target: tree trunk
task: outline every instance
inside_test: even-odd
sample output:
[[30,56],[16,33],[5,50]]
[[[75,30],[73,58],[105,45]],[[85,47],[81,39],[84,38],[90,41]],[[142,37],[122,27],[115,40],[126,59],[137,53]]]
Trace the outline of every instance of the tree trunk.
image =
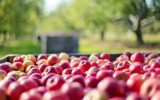
[[1,42],[5,43],[7,39],[7,32],[8,31],[4,30],[3,35],[3,41]]
[[137,43],[140,45],[144,44],[144,42],[142,34],[141,28],[136,28],[138,29],[134,31],[137,39]]
[[105,30],[101,30],[100,35],[100,40],[103,41],[105,40]]

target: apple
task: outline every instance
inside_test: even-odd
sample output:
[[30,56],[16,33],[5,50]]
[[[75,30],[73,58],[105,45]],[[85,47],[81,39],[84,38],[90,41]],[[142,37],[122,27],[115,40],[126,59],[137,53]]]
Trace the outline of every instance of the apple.
[[43,63],[43,64],[38,65],[38,69],[39,69],[41,73],[43,73],[45,69],[48,65]]
[[50,56],[49,54],[47,61],[48,61],[48,65],[52,65],[51,66],[57,63],[58,61],[58,56],[55,54],[51,54]]
[[79,63],[78,68],[79,68],[83,70],[84,72],[88,70],[91,66],[89,61],[85,60],[83,60]]
[[95,76],[91,76],[85,79],[85,86],[88,87],[95,88],[97,86],[98,82],[98,81]]
[[20,81],[20,84],[25,87],[25,88],[27,91],[33,88],[39,87],[38,86],[38,85],[35,81],[30,79],[25,79],[27,80]]
[[48,66],[48,61],[45,59],[41,59],[36,62],[36,63],[38,66],[42,64],[47,64]]
[[71,74],[74,75],[78,75],[85,76],[85,74],[83,70],[79,68],[76,68],[72,70]]
[[36,93],[37,92],[32,93],[29,91],[22,93],[19,100],[41,100],[42,96],[40,94]]
[[104,64],[100,67],[103,68],[110,70],[114,70],[114,65],[110,62]]
[[35,64],[37,60],[35,56],[30,54],[28,55],[26,55],[24,59],[24,62],[26,60],[30,60]]
[[[83,98],[83,100],[108,100],[108,98],[107,94],[106,94],[103,92],[96,89],[92,89],[94,90],[91,90],[86,94],[85,95]],[[118,100],[118,99],[117,98],[117,100]]]
[[130,60],[133,62],[137,62],[144,63],[145,59],[144,54],[140,53],[141,52],[137,52],[133,54],[132,53]]
[[63,71],[63,68],[62,67],[57,65],[58,66],[54,65],[53,67],[54,67],[57,73],[57,74],[61,75]]
[[143,83],[143,80],[139,78],[129,78],[126,83],[127,83],[127,85],[130,89],[132,91],[138,92],[139,94],[140,90],[140,89]]
[[34,73],[41,73],[39,69],[37,68],[32,68],[27,72],[27,76],[28,74],[29,76]]
[[24,71],[25,69],[25,68],[21,62],[15,62],[11,65],[13,65],[15,70]]
[[72,68],[74,68],[78,67],[79,63],[80,62],[70,62],[70,67]]
[[37,58],[37,62],[38,61],[42,59],[48,60],[46,59],[48,59],[48,55],[46,54],[39,54]]
[[90,61],[97,61],[99,59],[95,54],[91,54],[88,59]]
[[0,70],[0,80],[3,80],[7,75],[7,74],[4,70]]
[[59,90],[61,87],[65,82],[65,80],[61,77],[56,76],[58,77],[55,76],[50,77],[47,81],[46,86],[48,90]]
[[156,78],[150,78],[146,80],[145,80],[142,85],[140,89],[140,94],[144,96],[147,96],[152,97],[156,91],[160,89],[160,80]]
[[1,63],[0,66],[0,70],[3,70],[7,73],[13,70],[11,64],[9,63]]
[[94,66],[90,67],[90,69],[85,73],[88,75],[93,73],[97,73],[98,72],[98,68]]
[[128,69],[130,65],[131,64],[127,61],[121,61],[123,62],[119,62],[116,67],[115,69],[117,70],[121,70]]
[[115,71],[113,74],[113,78],[115,78],[119,80],[123,80],[126,81],[129,77],[130,76],[126,73],[121,71]]
[[43,96],[42,100],[70,100],[68,96],[60,91],[49,91],[47,92],[43,95]]
[[102,53],[100,56],[101,60],[102,59],[110,60],[110,55],[106,53]]
[[107,77],[112,77],[113,73],[113,71],[109,70],[99,70],[96,75],[96,79],[101,80],[102,80]]
[[98,59],[96,62],[98,65],[100,67],[106,63],[110,62],[108,61],[110,60],[102,59]]
[[137,93],[137,92],[133,92],[129,94],[126,98],[126,100],[150,100],[146,98],[148,97],[144,97]]
[[32,68],[37,68],[37,66],[33,65],[29,65],[25,70],[26,73],[28,73],[28,71]]
[[143,72],[143,64],[136,62],[132,64],[129,66],[129,69],[131,74],[135,73],[142,74]]
[[56,74],[57,73],[55,68],[52,66],[47,66],[43,72],[42,74],[45,75],[51,73],[55,73]]
[[112,78],[106,77],[108,78],[105,78],[99,82],[97,86],[98,90],[99,90],[106,93],[106,95],[107,93],[109,98],[117,96],[120,96],[124,94],[124,88],[120,86],[122,85],[119,84],[119,81],[113,78]]
[[120,56],[116,58],[116,61],[120,62],[123,61],[129,61],[129,59],[127,55],[120,55]]
[[55,73],[51,73],[44,75],[41,79],[41,83],[44,87],[45,86],[47,81],[50,77],[55,76]]
[[81,60],[88,60],[88,57],[84,55],[83,55],[79,57]]
[[7,90],[7,94],[8,94],[10,100],[19,100],[21,94],[26,90],[25,87],[18,82],[12,82],[9,86]]
[[151,98],[151,100],[159,100],[160,98],[160,94],[159,96],[160,92],[159,90],[155,93],[154,94]]
[[67,68],[62,71],[62,75],[71,74],[72,72],[72,68]]
[[16,56],[13,58],[13,62],[19,62],[23,63],[24,60],[23,59],[21,56]]
[[69,98],[69,100],[78,100],[82,99],[82,98],[84,94],[83,88],[81,84],[76,82],[71,82],[73,83],[65,83],[63,84],[61,89],[62,93],[67,94],[67,95]]
[[0,87],[0,100],[7,100],[7,95],[4,88]]
[[70,68],[70,63],[67,61],[62,61],[59,63],[59,67],[60,65],[63,69]]
[[73,82],[77,82],[80,83],[84,88],[85,86],[84,77],[79,75],[75,75],[71,77],[66,81],[71,83]]
[[68,54],[63,52],[59,54],[58,59],[61,60],[69,60],[70,58]]
[[124,52],[123,55],[126,55],[129,59],[131,57],[132,53],[128,51]]
[[34,65],[34,64],[31,60],[27,59],[28,60],[24,60],[23,65],[25,68],[25,69],[30,65]]

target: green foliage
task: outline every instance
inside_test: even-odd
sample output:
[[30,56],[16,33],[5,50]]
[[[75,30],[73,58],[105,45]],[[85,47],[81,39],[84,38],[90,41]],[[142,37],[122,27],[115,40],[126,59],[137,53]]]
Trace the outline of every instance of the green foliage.
[[6,33],[12,35],[12,34],[17,36],[30,33],[33,33],[36,27],[36,24],[38,20],[40,17],[41,13],[42,1],[40,0],[8,0],[1,0],[0,3],[0,33],[4,33],[2,32],[6,31]]

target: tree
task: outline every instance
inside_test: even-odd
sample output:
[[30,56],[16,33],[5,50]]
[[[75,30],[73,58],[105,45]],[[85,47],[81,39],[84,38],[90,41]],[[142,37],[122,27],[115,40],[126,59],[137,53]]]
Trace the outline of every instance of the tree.
[[10,34],[8,35],[18,37],[25,34],[33,33],[36,27],[36,24],[41,14],[42,2],[42,0],[15,0],[17,1],[11,0],[1,0],[0,3],[0,33],[3,34],[4,38],[4,42],[5,42],[6,34]]
[[160,0],[123,0],[123,2],[120,2],[125,6],[121,6],[122,10],[121,11],[126,19],[128,20],[130,27],[130,28],[135,34],[137,39],[137,43],[140,44],[144,44],[142,28],[147,25],[152,23],[156,20],[159,19],[160,11]]

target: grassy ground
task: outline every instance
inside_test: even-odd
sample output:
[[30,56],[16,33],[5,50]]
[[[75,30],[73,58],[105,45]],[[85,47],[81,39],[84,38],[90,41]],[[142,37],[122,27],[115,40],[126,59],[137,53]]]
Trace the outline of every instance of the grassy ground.
[[[114,53],[121,53],[125,51],[129,51],[134,52],[138,51],[141,52],[160,52],[160,34],[153,35],[147,34],[144,37],[146,44],[142,46],[136,45],[134,36],[130,35],[126,35],[125,38],[123,35],[115,36],[110,35],[108,38],[106,35],[106,40],[102,42],[103,41],[99,41],[97,38],[91,37],[93,38],[84,38],[80,39],[80,47],[79,49],[80,53],[92,53],[96,52],[99,53],[103,52]],[[25,38],[23,39],[15,40],[11,40],[4,46],[6,47],[0,47],[0,57],[4,56],[8,54],[37,54],[41,53],[41,48],[40,44],[37,40],[33,39]]]

